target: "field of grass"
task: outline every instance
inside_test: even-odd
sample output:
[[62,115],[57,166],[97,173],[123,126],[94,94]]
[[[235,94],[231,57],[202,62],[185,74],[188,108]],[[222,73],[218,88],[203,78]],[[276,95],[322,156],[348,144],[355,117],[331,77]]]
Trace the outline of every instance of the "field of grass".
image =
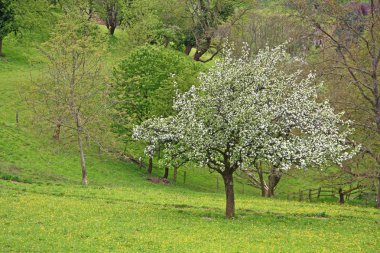
[[[228,221],[224,217],[225,202],[222,182],[218,176],[200,168],[188,167],[180,170],[177,184],[153,184],[146,179],[145,171],[134,164],[121,161],[109,155],[89,149],[87,153],[88,173],[90,185],[86,188],[80,185],[81,172],[78,153],[74,144],[66,143],[63,147],[51,141],[51,133],[37,129],[31,122],[31,112],[21,98],[22,87],[30,81],[30,76],[36,75],[43,66],[42,59],[36,50],[11,38],[4,41],[4,47],[7,58],[0,60],[0,252],[377,252],[380,247],[380,211],[370,207],[340,206],[334,203],[302,203],[260,198],[257,190],[239,181],[235,182],[237,217]],[[279,191],[285,192],[314,186],[311,175],[304,175],[309,181],[286,176],[280,184]],[[122,56],[118,50],[111,50],[109,65],[115,64]],[[155,175],[163,175],[162,169],[154,168]],[[16,124],[15,113],[19,112],[20,123]],[[186,182],[184,182],[184,171],[186,171]]]
[[379,212],[373,208],[345,207],[336,205],[300,203],[237,195],[237,219],[227,220],[223,217],[224,198],[223,194],[202,193],[186,189],[182,187],[155,185],[140,180],[134,181],[128,179],[129,184],[121,187],[49,185],[24,184],[8,182],[0,182],[0,217],[1,221],[0,236],[1,251],[29,252],[113,252],[117,251],[130,252],[378,252],[380,231]]

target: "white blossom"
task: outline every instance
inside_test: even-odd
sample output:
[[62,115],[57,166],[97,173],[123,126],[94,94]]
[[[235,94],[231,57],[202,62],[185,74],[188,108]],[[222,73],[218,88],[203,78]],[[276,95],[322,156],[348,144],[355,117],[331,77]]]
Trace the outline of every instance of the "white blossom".
[[252,162],[258,159],[274,164],[286,170],[294,165],[302,167],[320,165],[329,162],[339,163],[352,157],[356,151],[345,141],[352,131],[348,122],[342,119],[342,114],[336,114],[327,101],[317,102],[319,86],[315,84],[315,74],[311,73],[302,80],[300,71],[288,73],[283,67],[293,63],[293,59],[286,53],[282,45],[273,49],[266,48],[253,58],[249,58],[247,49],[242,57],[237,59],[233,58],[231,49],[226,50],[224,59],[218,62],[206,73],[202,73],[199,78],[201,86],[192,88],[183,94],[177,93],[174,103],[175,116],[167,118],[158,118],[147,120],[140,126],[135,127],[133,138],[144,140],[149,143],[145,151],[151,157],[156,146],[163,143],[168,153],[180,150],[188,159],[201,163],[221,172],[231,169],[235,170],[245,166],[250,166]]

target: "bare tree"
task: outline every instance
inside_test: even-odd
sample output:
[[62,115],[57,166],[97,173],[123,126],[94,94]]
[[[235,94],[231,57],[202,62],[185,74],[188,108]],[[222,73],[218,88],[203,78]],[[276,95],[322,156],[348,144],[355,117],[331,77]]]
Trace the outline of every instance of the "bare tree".
[[360,130],[357,136],[363,146],[364,157],[373,161],[374,166],[369,166],[364,170],[356,171],[345,166],[345,171],[362,178],[370,178],[378,183],[377,207],[380,208],[380,93],[380,14],[380,1],[371,0],[367,3],[358,3],[342,4],[337,1],[313,1],[313,3],[305,1],[291,0],[303,20],[308,22],[312,27],[322,35],[321,66],[325,66],[323,72],[331,78],[332,75],[335,80],[342,79],[341,85],[334,88],[349,90],[350,95],[342,99],[352,98],[351,105],[357,104],[348,115],[351,119],[355,119]]
[[275,194],[275,190],[282,177],[286,172],[276,167],[272,164],[265,164],[261,162],[256,162],[253,166],[243,169],[239,176],[245,178],[247,178],[249,182],[252,186],[261,190],[261,196],[266,197],[273,197]]
[[312,29],[307,25],[300,22],[298,18],[282,13],[274,13],[270,15],[263,13],[258,10],[253,9],[246,13],[245,18],[238,20],[231,30],[228,40],[238,45],[248,44],[253,54],[257,54],[259,50],[267,46],[272,47],[288,41],[286,46],[289,53],[294,54],[306,54],[313,43],[317,43],[317,41],[313,42],[311,35]]
[[36,109],[43,113],[43,119],[56,126],[54,133],[54,138],[59,139],[61,128],[65,128],[71,135],[75,136],[79,151],[82,171],[82,182],[85,186],[88,183],[86,165],[84,141],[92,136],[93,130],[98,131],[101,129],[102,121],[102,116],[105,111],[106,107],[107,90],[102,72],[102,62],[104,51],[104,44],[97,27],[86,20],[71,16],[65,16],[57,25],[51,38],[39,48],[43,55],[46,56],[48,63],[48,69],[39,80],[33,82],[33,90],[37,96],[33,104]]

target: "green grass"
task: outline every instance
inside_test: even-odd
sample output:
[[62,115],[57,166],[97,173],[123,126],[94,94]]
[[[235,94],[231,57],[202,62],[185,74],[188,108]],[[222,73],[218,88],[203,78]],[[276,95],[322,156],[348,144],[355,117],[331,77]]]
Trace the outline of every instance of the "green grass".
[[[87,151],[88,173],[90,184],[87,188],[80,185],[81,173],[78,153],[74,143],[58,144],[52,141],[50,129],[36,129],[36,125],[31,123],[31,112],[22,99],[22,87],[30,81],[30,76],[37,75],[44,66],[43,61],[37,50],[27,46],[27,41],[23,44],[9,37],[4,44],[7,58],[0,61],[0,252],[234,252],[377,252],[380,247],[379,237],[380,233],[380,212],[373,208],[344,205],[340,206],[334,203],[302,203],[260,198],[258,190],[243,184],[239,181],[235,181],[237,216],[234,220],[225,220],[224,215],[225,202],[222,181],[219,176],[201,168],[190,166],[180,169],[177,184],[161,185],[150,183],[146,178],[144,170],[133,164],[121,161],[107,154],[99,154],[90,147]],[[316,187],[312,172],[306,172],[297,177],[285,177],[280,184],[278,192],[296,191],[300,188]],[[110,40],[111,50],[107,62],[112,67],[128,52],[122,50],[124,37]],[[143,154],[141,146],[132,145],[129,150],[138,156]],[[154,176],[164,175],[162,168],[154,167]],[[15,112],[19,112],[20,124],[15,123]],[[186,183],[183,177],[186,170]]]
[[153,185],[147,182],[134,183],[129,180],[129,184],[122,187],[96,187],[20,184],[5,182],[0,182],[0,217],[2,226],[0,228],[0,245],[2,251],[65,252],[71,251],[90,252],[216,252],[377,252],[379,246],[379,213],[376,209],[332,205],[328,204],[312,204],[263,199],[254,197],[238,195],[237,208],[238,217],[233,220],[226,220],[223,216],[224,198],[223,194],[202,193],[174,186]]

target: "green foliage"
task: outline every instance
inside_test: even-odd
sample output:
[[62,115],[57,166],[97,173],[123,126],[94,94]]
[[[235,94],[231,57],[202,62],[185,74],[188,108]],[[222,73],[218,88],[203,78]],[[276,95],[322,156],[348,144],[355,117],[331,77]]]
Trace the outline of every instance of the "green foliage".
[[[147,45],[134,49],[128,56],[114,71],[115,81],[115,91],[114,96],[117,101],[116,107],[117,115],[116,124],[119,128],[119,132],[130,137],[133,125],[141,123],[144,120],[153,116],[167,116],[173,113],[172,105],[174,96],[177,88],[181,91],[185,91],[197,83],[197,79],[198,73],[204,68],[201,64],[193,62],[190,58],[177,51],[166,48]],[[178,83],[178,87],[174,87],[174,81]]]
[[127,19],[124,23],[124,27],[129,36],[130,44],[133,46],[140,46],[146,43],[161,45],[172,45],[177,48],[179,48],[182,42],[184,34],[184,28],[186,25],[187,21],[184,17],[186,16],[186,11],[183,5],[177,0],[169,0],[165,1],[153,0],[140,0],[136,1],[133,1],[127,11]]
[[[15,24],[15,15],[14,11],[11,7],[11,0],[0,0],[0,40],[1,40],[7,35],[12,32],[17,30],[17,26]],[[2,53],[1,50],[1,44],[0,47],[0,54]]]
[[1,43],[7,35],[13,32],[17,34],[17,38],[21,44],[26,36],[30,36],[32,34],[40,39],[46,40],[51,26],[55,23],[55,19],[47,1],[48,0],[35,0],[31,1],[19,0],[0,0],[0,55],[1,53]]
[[32,32],[41,33],[46,33],[54,25],[56,20],[54,16],[54,13],[50,6],[49,2],[46,0],[13,0],[13,8],[15,11],[15,21],[17,22],[18,30],[22,33]]

